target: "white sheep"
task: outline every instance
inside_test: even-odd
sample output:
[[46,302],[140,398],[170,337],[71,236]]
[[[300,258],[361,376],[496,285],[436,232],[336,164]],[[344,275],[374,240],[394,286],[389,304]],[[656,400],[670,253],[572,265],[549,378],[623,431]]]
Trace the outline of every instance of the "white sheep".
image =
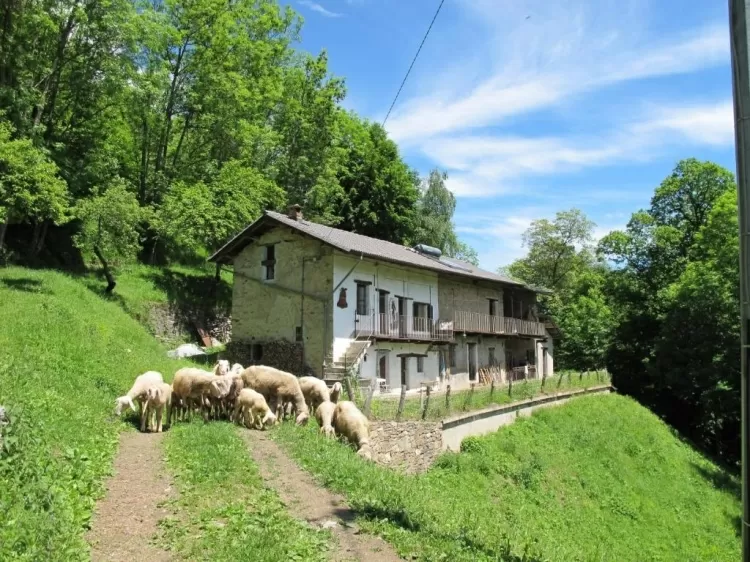
[[172,385],[173,389],[173,408],[184,416],[194,408],[199,407],[203,413],[204,419],[207,419],[207,412],[206,405],[211,389],[211,383],[217,380],[217,377],[212,373],[196,368],[186,367],[178,370],[175,374]]
[[297,413],[296,424],[301,425],[307,423],[309,416],[309,411],[300,387],[297,377],[290,373],[285,372],[266,366],[251,366],[243,371],[242,376],[245,388],[251,388],[262,394],[269,404],[273,404],[278,421],[285,401],[292,402]]
[[243,420],[246,427],[250,428],[254,426],[258,429],[263,429],[267,423],[273,424],[276,420],[276,417],[269,407],[263,395],[250,388],[245,388],[240,391],[236,401],[233,418],[238,423]]
[[330,401],[334,403],[337,403],[340,397],[342,390],[343,390],[341,382],[336,382],[329,391]]
[[232,366],[229,373],[232,375],[241,375],[242,371],[244,371],[244,367],[240,364],[236,363],[232,365]]
[[159,372],[153,371],[149,371],[138,376],[135,380],[131,388],[126,395],[116,398],[115,405],[115,415],[120,416],[122,412],[123,408],[129,407],[135,411],[136,407],[133,401],[137,401],[139,406],[139,414],[142,418],[143,412],[143,404],[145,401],[145,393],[149,387],[163,382],[163,377]]
[[369,442],[369,423],[367,419],[352,401],[341,401],[336,404],[333,415],[332,426],[337,434],[346,438],[349,442],[355,446],[358,455],[366,459],[371,460],[371,454]]
[[315,411],[319,404],[330,401],[330,396],[328,388],[324,381],[314,376],[304,376],[299,378],[299,384],[305,399],[305,401],[310,411]]
[[160,384],[149,387],[146,394],[147,397],[144,417],[141,421],[141,430],[143,433],[146,429],[146,419],[150,426],[151,416],[154,413],[156,425],[156,432],[162,432],[162,416],[166,407],[168,424],[171,423],[171,407],[172,385],[165,383]]
[[332,425],[333,415],[337,404],[327,401],[320,404],[315,411],[315,416],[320,428],[320,433],[322,433],[327,437],[332,437],[336,434]]

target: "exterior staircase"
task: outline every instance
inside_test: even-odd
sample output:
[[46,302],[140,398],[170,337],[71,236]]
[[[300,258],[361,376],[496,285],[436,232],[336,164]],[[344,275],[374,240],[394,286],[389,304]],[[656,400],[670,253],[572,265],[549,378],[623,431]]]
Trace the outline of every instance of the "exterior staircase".
[[324,373],[324,380],[331,383],[342,380],[353,367],[356,367],[367,349],[372,344],[369,339],[363,340],[353,340],[348,347],[342,356],[334,362],[330,353],[326,359],[326,365]]

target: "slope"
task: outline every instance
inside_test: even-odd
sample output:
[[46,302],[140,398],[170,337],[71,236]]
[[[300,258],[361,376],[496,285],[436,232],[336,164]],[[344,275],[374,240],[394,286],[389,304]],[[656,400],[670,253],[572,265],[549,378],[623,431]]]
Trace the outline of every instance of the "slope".
[[628,398],[615,395],[581,398],[558,408],[547,409],[487,437],[466,439],[462,453],[443,455],[428,473],[417,476],[402,476],[365,462],[346,449],[315,434],[315,428],[282,427],[276,436],[291,453],[326,485],[345,494],[351,506],[359,512],[363,527],[381,534],[396,546],[400,555],[421,560],[513,560],[710,561],[736,560],[739,556],[739,483],[680,441],[668,427],[647,410]]
[[[102,299],[77,279],[56,272],[9,268],[0,270],[0,404],[8,408],[11,424],[4,428],[0,457],[0,560],[87,560],[89,549],[84,537],[96,499],[102,495],[105,475],[110,474],[120,431],[133,429],[112,415],[115,397],[125,393],[136,375],[147,370],[160,370],[168,381],[181,363],[167,358],[165,349],[116,303]],[[169,467],[183,499],[193,499],[174,506],[175,516],[166,540],[174,548],[175,533],[191,536],[190,553],[178,548],[178,554],[188,556],[200,552],[202,559],[237,559],[227,554],[258,544],[278,543],[279,535],[289,539],[270,554],[285,553],[284,559],[317,558],[325,552],[328,535],[305,527],[287,514],[277,496],[264,489],[256,468],[248,458],[246,446],[230,423],[179,425],[165,433]],[[206,531],[204,517],[231,512],[231,524],[221,523],[214,532]],[[201,481],[203,493],[188,495]],[[210,457],[215,462],[227,464],[222,469],[205,461]]]

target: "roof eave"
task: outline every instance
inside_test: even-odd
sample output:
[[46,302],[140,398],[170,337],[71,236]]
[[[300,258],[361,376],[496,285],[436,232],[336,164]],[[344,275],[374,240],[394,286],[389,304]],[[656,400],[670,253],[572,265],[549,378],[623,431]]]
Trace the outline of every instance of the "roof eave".
[[[264,212],[258,219],[246,227],[233,237],[207,259],[208,262],[221,263],[231,263],[239,252],[253,240],[248,235],[267,219],[275,221],[275,219]],[[228,259],[226,257],[238,244],[247,240],[247,243],[242,246],[237,253],[230,255]]]

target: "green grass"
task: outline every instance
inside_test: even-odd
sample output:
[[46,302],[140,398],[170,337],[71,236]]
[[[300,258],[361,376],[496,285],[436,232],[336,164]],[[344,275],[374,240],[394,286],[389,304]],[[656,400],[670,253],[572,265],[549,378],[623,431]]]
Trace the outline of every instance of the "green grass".
[[293,456],[325,485],[345,494],[352,507],[359,512],[363,528],[381,534],[394,545],[402,556],[424,561],[537,560],[564,561],[731,561],[739,559],[739,483],[678,439],[668,427],[647,410],[628,398],[611,395],[582,397],[560,407],[544,409],[489,436],[465,440],[463,453],[445,453],[428,473],[406,477],[360,459],[340,444],[320,438],[313,427],[299,428],[284,424],[273,434]]
[[[12,423],[3,429],[4,437],[0,457],[0,560],[51,561],[88,560],[89,548],[84,538],[96,499],[103,494],[103,481],[111,471],[120,431],[133,429],[130,423],[113,417],[114,399],[128,390],[137,375],[147,370],[158,370],[170,381],[176,368],[190,363],[167,358],[166,349],[117,304],[88,289],[80,279],[49,271],[9,268],[0,270],[0,404],[8,408]],[[291,537],[288,553],[304,552],[312,545],[320,545],[321,538],[280,514],[279,503],[270,492],[260,492],[258,475],[234,429],[224,424],[195,424],[178,425],[167,431],[171,466],[176,473],[181,492],[196,505],[177,512],[199,536],[191,547],[207,559],[217,560],[237,544],[273,544],[281,534]],[[194,519],[223,513],[231,524],[221,529],[193,527]],[[238,502],[222,503],[214,500],[221,484],[221,498],[237,498]],[[207,470],[216,471],[223,481],[204,480]],[[258,521],[269,516],[272,525],[258,527]],[[207,451],[191,454],[191,444]],[[225,461],[235,466],[220,470]],[[277,546],[277,553],[287,547]]]
[[[609,374],[605,372],[576,373],[568,371],[563,371],[546,380],[543,388],[540,380],[515,381],[511,384],[497,385],[493,392],[489,386],[476,386],[474,391],[466,390],[451,393],[449,403],[444,392],[433,394],[427,404],[426,420],[441,420],[460,413],[482,409],[494,405],[508,404],[539,396],[609,384],[611,380]],[[397,418],[399,396],[386,398],[373,398],[371,406],[371,419],[390,421]],[[424,397],[413,395],[406,398],[401,419],[405,421],[422,419]],[[361,391],[357,401],[362,406]]]
[[187,560],[235,561],[324,561],[331,535],[326,531],[315,530],[289,516],[275,493],[265,488],[257,468],[249,458],[247,446],[231,424],[218,422],[207,424],[198,422],[176,426],[166,436],[167,463],[174,475],[179,493],[172,506],[176,511],[176,517],[163,522],[165,543]]
[[[191,313],[202,307],[211,306],[215,303],[220,307],[228,311],[231,306],[231,296],[232,276],[228,271],[222,271],[222,283],[216,288],[214,281],[214,267],[207,265],[203,267],[194,267],[175,265],[164,267],[158,267],[139,264],[129,264],[118,268],[115,273],[117,284],[113,294],[109,299],[119,303],[125,311],[154,333],[151,312],[154,306],[170,307],[173,311]],[[91,272],[84,277],[84,283],[95,292],[102,293],[105,285],[100,274]],[[179,340],[187,341],[192,339],[185,333]],[[178,341],[167,342],[173,344]]]

